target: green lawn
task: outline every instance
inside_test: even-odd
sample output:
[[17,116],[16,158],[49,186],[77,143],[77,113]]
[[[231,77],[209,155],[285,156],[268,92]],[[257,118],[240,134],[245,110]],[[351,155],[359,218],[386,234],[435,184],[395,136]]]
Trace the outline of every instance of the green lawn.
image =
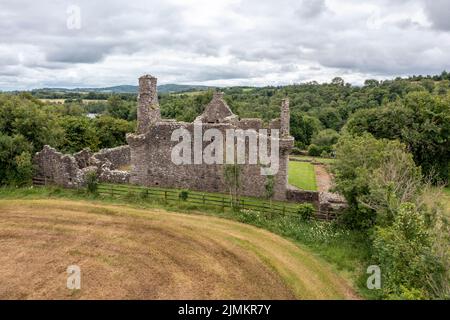
[[289,161],[289,172],[288,170],[289,179],[288,180],[290,184],[301,189],[306,190],[317,191],[317,187],[315,174],[313,165],[307,162]]

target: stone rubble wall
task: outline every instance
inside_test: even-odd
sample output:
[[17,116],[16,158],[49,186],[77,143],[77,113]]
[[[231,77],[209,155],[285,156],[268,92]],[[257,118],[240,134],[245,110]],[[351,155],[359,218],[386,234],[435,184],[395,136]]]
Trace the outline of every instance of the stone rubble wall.
[[122,167],[126,166],[130,164],[130,148],[127,144],[123,146],[120,146],[115,148],[103,149],[96,153],[91,156],[103,163],[107,161],[111,162],[111,170],[116,170]]
[[47,145],[45,145],[42,151],[37,152],[33,160],[37,176],[44,178],[45,180],[64,187],[69,188],[77,187],[83,184],[85,172],[80,169],[75,157],[71,155],[63,154],[59,152]]
[[[190,132],[192,137],[194,136],[194,124],[179,122],[159,122],[152,126],[145,135],[128,134],[127,140],[131,148],[131,158],[132,170],[130,180],[132,184],[154,187],[183,188],[200,191],[228,193],[229,187],[224,178],[225,164],[186,164],[178,165],[174,163],[171,158],[173,148],[179,141],[171,141],[172,132],[176,129],[183,128]],[[245,164],[239,165],[240,171],[240,191],[243,196],[265,197],[266,193],[267,176],[261,174],[261,166],[257,164],[249,164],[247,160]],[[284,151],[282,142],[280,142],[279,172],[274,176],[274,199],[286,200],[286,192],[289,149],[293,143],[293,139],[286,139]],[[226,130],[236,128],[235,126],[229,123],[203,123],[203,131],[212,128],[219,130],[225,138]],[[206,146],[212,142],[203,142],[202,151]],[[248,156],[248,138],[245,144]],[[190,148],[194,151],[193,140]]]
[[35,170],[35,176],[44,178],[47,183],[57,185],[68,188],[77,188],[85,185],[86,175],[90,172],[96,172],[100,182],[129,183],[130,172],[116,170],[114,169],[126,165],[130,163],[130,151],[129,146],[120,147],[109,149],[104,149],[97,153],[92,153],[89,149],[85,149],[73,155],[61,153],[46,144],[41,152],[37,152],[33,159]]

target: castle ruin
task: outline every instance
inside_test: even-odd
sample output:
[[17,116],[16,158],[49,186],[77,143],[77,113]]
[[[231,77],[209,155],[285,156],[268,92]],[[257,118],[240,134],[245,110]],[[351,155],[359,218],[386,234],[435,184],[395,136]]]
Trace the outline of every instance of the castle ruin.
[[[192,160],[192,164],[175,164],[171,159],[173,149],[179,141],[172,141],[172,133],[176,130],[181,128],[195,136],[197,126],[202,132],[213,129],[225,136],[230,129],[253,130],[257,133],[261,129],[267,129],[269,136],[272,129],[279,129],[279,168],[273,178],[274,199],[286,200],[288,172],[288,157],[294,141],[289,132],[289,102],[286,98],[282,103],[280,119],[274,120],[265,128],[261,119],[241,119],[233,113],[223,98],[223,94],[218,92],[214,93],[212,100],[205,108],[203,113],[191,123],[162,119],[160,113],[157,94],[157,79],[149,75],[144,75],[139,80],[138,113],[137,133],[127,135],[127,141],[130,147],[130,162],[131,166],[130,183],[144,186],[174,188],[181,188],[211,192],[229,192],[224,172],[226,164],[218,163],[208,164]],[[247,162],[243,164],[238,164],[240,175],[239,187],[240,193],[247,196],[264,197],[266,193],[267,175],[261,175],[261,164],[251,164]],[[246,161],[249,157],[249,138],[244,136],[246,149]],[[202,139],[201,151],[205,149],[213,140]],[[196,148],[192,140],[192,149]],[[224,146],[223,154],[227,153]],[[260,132],[257,138],[261,138]]]
[[[266,126],[261,119],[241,119],[231,111],[220,92],[215,92],[209,104],[205,106],[204,112],[191,123],[162,119],[158,102],[157,79],[149,75],[145,75],[139,78],[138,115],[136,132],[126,135],[128,145],[107,149],[94,153],[87,149],[73,155],[63,154],[46,145],[43,150],[35,155],[34,160],[36,171],[35,176],[48,182],[67,187],[79,187],[84,185],[88,172],[95,172],[101,182],[132,184],[151,187],[175,188],[209,192],[228,193],[231,187],[225,176],[227,163],[214,162],[210,163],[201,160],[215,140],[215,136],[202,136],[200,144],[201,154],[187,155],[189,162],[180,164],[173,161],[173,151],[180,142],[178,138],[174,139],[173,135],[178,129],[195,136],[197,132],[204,133],[211,129],[216,133],[225,136],[231,130],[247,133],[251,131],[256,133],[256,140],[259,148],[264,139],[272,141],[271,147],[264,152],[271,153],[273,142],[276,142],[278,162],[277,170],[271,175],[261,174],[266,165],[259,162],[251,163],[250,144],[251,136],[233,136],[233,149],[238,148],[240,143],[245,147],[244,162],[236,165],[239,169],[238,187],[240,195],[259,197],[266,197],[269,180],[272,187],[272,197],[277,200],[286,200],[298,202],[319,202],[319,196],[317,192],[302,191],[288,185],[288,168],[289,154],[295,142],[289,131],[289,99],[284,99],[281,103],[280,118],[273,120]],[[213,150],[223,155],[228,154],[228,147],[217,144],[224,150]],[[188,141],[189,149],[195,150],[196,140]]]

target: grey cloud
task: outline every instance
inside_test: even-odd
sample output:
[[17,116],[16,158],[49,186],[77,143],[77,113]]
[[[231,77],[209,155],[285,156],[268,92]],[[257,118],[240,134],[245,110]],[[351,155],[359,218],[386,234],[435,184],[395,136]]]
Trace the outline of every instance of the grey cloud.
[[[418,73],[434,73],[450,67],[450,34],[445,31],[450,29],[448,1],[438,0],[369,0],[362,3],[358,0],[280,0],[276,1],[246,0],[237,2],[219,1],[206,1],[201,4],[188,4],[181,0],[165,1],[98,1],[78,0],[73,3],[81,7],[82,29],[70,30],[66,28],[67,3],[45,0],[37,2],[18,0],[2,0],[0,4],[0,88],[15,86],[39,86],[51,83],[98,85],[133,83],[141,73],[155,73],[164,82],[201,82],[265,84],[273,80],[282,83],[300,80],[329,79],[338,74],[356,74],[355,79],[380,75],[387,77]],[[419,19],[425,15],[434,26],[432,30]],[[379,12],[372,27],[368,23],[375,9]]]
[[447,0],[425,0],[425,10],[434,27],[441,30],[450,31],[450,2]]
[[324,12],[327,8],[325,1],[326,0],[303,0],[302,2],[301,0],[300,8],[296,10],[296,14],[303,18],[309,19],[317,17],[319,15]]

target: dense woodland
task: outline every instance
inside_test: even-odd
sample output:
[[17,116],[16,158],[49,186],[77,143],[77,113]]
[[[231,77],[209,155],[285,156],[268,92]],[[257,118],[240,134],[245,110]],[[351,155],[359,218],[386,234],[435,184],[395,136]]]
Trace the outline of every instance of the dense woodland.
[[[450,163],[450,74],[443,72],[440,76],[416,77],[383,81],[367,80],[363,86],[352,86],[339,77],[326,84],[310,83],[280,87],[251,88],[247,87],[222,88],[225,98],[234,112],[243,118],[259,117],[267,122],[278,116],[281,99],[289,96],[291,109],[291,132],[296,140],[295,152],[307,152],[311,155],[335,157],[337,161],[333,167],[336,190],[346,198],[349,207],[339,221],[339,226],[361,231],[367,244],[367,263],[382,265],[384,287],[378,294],[380,298],[401,299],[449,298],[449,231],[445,216],[445,208],[440,202],[439,187],[448,184]],[[30,184],[33,171],[32,156],[47,143],[62,151],[72,153],[87,147],[94,150],[125,144],[125,133],[134,131],[136,120],[136,94],[117,94],[38,91],[0,94],[0,185],[22,186]],[[203,111],[203,107],[210,101],[213,92],[209,90],[159,95],[162,117],[191,121]],[[65,99],[58,102],[50,102],[44,98]]]

